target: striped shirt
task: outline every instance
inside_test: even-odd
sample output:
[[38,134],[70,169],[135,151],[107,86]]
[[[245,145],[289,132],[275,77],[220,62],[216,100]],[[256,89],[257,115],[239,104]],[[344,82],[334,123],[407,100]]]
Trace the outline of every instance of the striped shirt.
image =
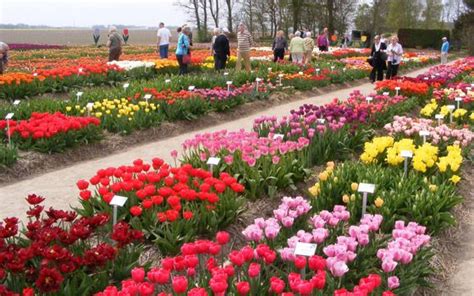
[[315,45],[314,41],[311,37],[307,37],[305,38],[304,39],[304,49],[307,53],[309,51],[313,51]]
[[238,43],[237,47],[238,51],[244,52],[249,51],[253,43],[253,40],[251,35],[248,31],[244,31],[243,33],[239,31],[237,35],[237,41]]

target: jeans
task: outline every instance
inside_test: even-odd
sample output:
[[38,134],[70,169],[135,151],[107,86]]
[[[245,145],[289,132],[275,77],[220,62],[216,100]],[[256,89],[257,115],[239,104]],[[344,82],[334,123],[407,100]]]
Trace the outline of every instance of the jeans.
[[277,48],[275,49],[274,50],[274,60],[272,61],[276,62],[278,60],[282,60],[284,59],[284,55],[285,49],[283,48]]
[[227,59],[227,56],[222,56],[215,54],[214,57],[214,66],[215,70],[221,70],[225,68]]
[[238,51],[237,54],[236,70],[239,71],[240,71],[242,66],[242,61],[244,64],[245,68],[247,72],[250,72],[251,70],[250,57],[250,52],[248,51],[244,52]]
[[183,61],[183,55],[176,55],[177,60],[179,65],[179,75],[183,75],[188,73],[188,64],[184,64]]
[[160,58],[163,59],[167,59],[168,57],[169,44],[165,44],[167,45],[159,45],[159,50]]
[[390,79],[397,76],[398,72],[399,64],[397,64],[393,65],[392,62],[389,61],[388,63],[388,67],[386,75],[386,79]]

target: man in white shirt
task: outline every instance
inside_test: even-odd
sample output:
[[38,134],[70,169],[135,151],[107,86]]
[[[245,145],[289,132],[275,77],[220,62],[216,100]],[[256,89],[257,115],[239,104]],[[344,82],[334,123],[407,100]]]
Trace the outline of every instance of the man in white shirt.
[[169,46],[171,38],[171,33],[169,29],[165,27],[164,23],[162,21],[159,25],[159,29],[157,33],[157,41],[159,50],[160,58],[164,59],[168,58],[168,54]]

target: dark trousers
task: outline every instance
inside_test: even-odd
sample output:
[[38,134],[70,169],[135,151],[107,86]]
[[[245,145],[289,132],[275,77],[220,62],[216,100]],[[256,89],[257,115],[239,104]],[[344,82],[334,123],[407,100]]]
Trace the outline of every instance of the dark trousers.
[[122,52],[121,48],[119,47],[115,48],[113,48],[109,49],[109,56],[108,60],[111,61],[118,61]]
[[167,59],[168,57],[169,44],[165,44],[167,45],[159,45],[159,50],[160,58],[163,59]]
[[176,55],[177,60],[179,65],[179,75],[183,75],[187,73],[188,73],[188,64],[184,64],[183,61],[183,55]]
[[320,51],[328,51],[328,47],[326,46],[320,46],[318,47]]
[[386,79],[390,79],[397,76],[399,65],[400,64],[393,65],[389,60],[388,65],[388,67],[386,75]]
[[370,74],[370,79],[373,83],[376,79],[377,81],[381,81],[383,80],[384,72],[384,66],[385,62],[381,61],[374,61],[374,65]]
[[226,64],[227,60],[227,56],[222,56],[215,54],[214,57],[214,64],[215,70],[220,70],[225,69]]
[[275,50],[274,48],[274,60],[272,61],[276,62],[278,60],[283,60],[284,58],[284,54],[285,50],[284,48],[278,49],[280,48],[276,48]]

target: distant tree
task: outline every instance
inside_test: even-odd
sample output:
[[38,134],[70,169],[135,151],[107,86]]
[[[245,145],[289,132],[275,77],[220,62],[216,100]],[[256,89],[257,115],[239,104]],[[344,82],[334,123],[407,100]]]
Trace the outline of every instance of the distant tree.
[[372,35],[380,33],[387,28],[387,15],[389,11],[389,0],[374,0],[370,3],[366,3],[360,4],[357,10],[356,15],[354,21],[357,29],[368,32]]
[[423,19],[421,24],[421,28],[428,29],[432,29],[441,28],[442,26],[442,22],[443,4],[441,0],[426,0],[426,3],[423,11],[422,14]]
[[388,12],[387,22],[390,29],[394,31],[398,30],[400,28],[417,28],[419,24],[420,17],[421,11],[422,6],[418,0],[399,0],[395,1],[390,1]]
[[456,20],[455,25],[453,32],[454,37],[467,45],[470,56],[474,55],[474,0],[463,0],[466,7],[466,11],[464,14],[460,15],[458,19]]

